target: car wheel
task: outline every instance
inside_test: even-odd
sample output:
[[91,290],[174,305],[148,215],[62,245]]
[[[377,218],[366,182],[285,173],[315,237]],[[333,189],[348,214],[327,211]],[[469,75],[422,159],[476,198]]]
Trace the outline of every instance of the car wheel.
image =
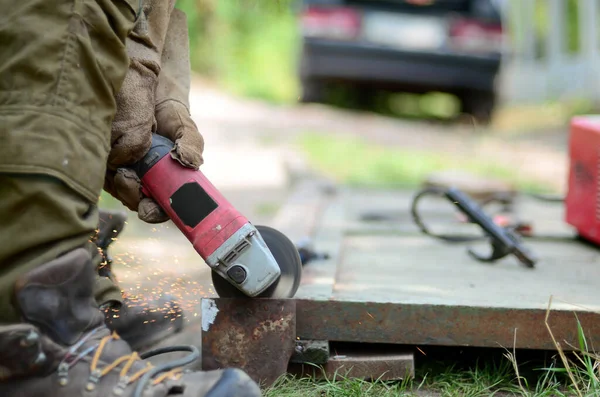
[[493,116],[496,103],[496,95],[492,92],[469,92],[464,94],[461,98],[462,112],[471,115],[479,124],[487,126],[491,123]]
[[300,99],[300,103],[323,103],[325,99],[325,93],[324,85],[318,81],[312,80],[303,80],[301,86],[302,91]]

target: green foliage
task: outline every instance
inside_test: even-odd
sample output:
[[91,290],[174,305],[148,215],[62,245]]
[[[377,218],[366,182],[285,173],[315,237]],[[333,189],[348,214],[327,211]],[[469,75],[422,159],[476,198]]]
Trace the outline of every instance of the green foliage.
[[278,103],[295,101],[298,94],[298,84],[296,80],[296,64],[298,44],[298,35],[295,11],[292,6],[293,0],[265,1],[251,0],[179,0],[178,6],[188,14],[190,30],[190,39],[192,55],[192,67],[194,71],[213,79],[234,93]]
[[[176,3],[176,7],[186,13],[190,34],[190,47],[194,48],[198,47],[199,43],[198,37],[195,33],[196,30],[201,23],[200,19],[199,10],[195,5],[196,0],[178,0]],[[191,62],[194,62],[193,58]]]

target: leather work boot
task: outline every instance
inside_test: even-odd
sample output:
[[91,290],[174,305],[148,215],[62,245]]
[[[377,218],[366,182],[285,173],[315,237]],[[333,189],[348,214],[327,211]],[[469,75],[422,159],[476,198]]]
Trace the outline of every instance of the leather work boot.
[[[114,331],[122,338],[129,343],[134,350],[145,350],[165,338],[181,331],[184,326],[184,318],[183,311],[171,296],[164,296],[155,301],[138,299],[125,295],[122,302],[105,302],[101,304],[101,308],[105,314],[106,324],[110,330]],[[116,279],[112,271],[112,258],[108,250],[111,243],[117,238],[124,228],[128,213],[121,211],[100,210],[100,218],[97,236],[94,241],[102,251],[103,257],[103,264],[99,269],[100,276],[107,277],[116,283]]]
[[[205,372],[184,372],[178,365],[190,363],[198,357],[197,348],[189,347],[192,358],[154,367],[132,351],[129,345],[106,327],[103,314],[99,309],[92,293],[95,275],[91,257],[87,250],[79,248],[39,267],[21,277],[15,285],[14,302],[25,323],[0,326],[0,397],[79,397],[86,396],[109,397],[253,397],[261,395],[259,387],[240,369],[229,369]],[[171,350],[183,351],[181,347]],[[160,352],[148,353],[156,356]]]

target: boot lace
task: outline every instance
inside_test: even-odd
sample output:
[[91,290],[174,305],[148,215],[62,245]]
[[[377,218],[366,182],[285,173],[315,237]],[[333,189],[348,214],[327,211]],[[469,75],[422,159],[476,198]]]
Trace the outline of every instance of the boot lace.
[[[148,384],[156,385],[168,379],[179,380],[183,371],[182,367],[197,360],[200,354],[196,346],[175,346],[156,349],[142,354],[135,352],[120,357],[102,368],[99,368],[100,359],[107,343],[121,338],[115,333],[105,336],[96,344],[80,352],[78,351],[84,343],[102,328],[97,328],[89,333],[76,344],[72,346],[58,366],[59,385],[64,386],[68,384],[68,370],[83,358],[93,354],[90,366],[91,373],[86,386],[87,391],[93,391],[100,379],[119,367],[123,365],[119,373],[120,379],[114,390],[114,394],[121,395],[127,386],[139,381],[132,397],[141,397],[143,391]],[[129,373],[135,363],[157,355],[182,351],[187,351],[192,353],[180,359],[156,366],[147,361],[145,367],[129,375]]]

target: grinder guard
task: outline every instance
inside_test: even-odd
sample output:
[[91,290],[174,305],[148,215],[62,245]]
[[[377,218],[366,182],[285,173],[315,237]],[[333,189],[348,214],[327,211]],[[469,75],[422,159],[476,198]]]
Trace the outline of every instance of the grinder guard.
[[[256,228],[271,253],[280,267],[281,275],[274,283],[263,292],[255,297],[260,298],[268,298],[268,297],[280,299],[293,297],[298,289],[300,283],[302,271],[302,264],[300,255],[296,246],[284,235],[280,232],[267,226],[257,225]],[[217,273],[213,269],[212,274],[212,279],[215,290],[220,297],[235,298],[244,297],[243,292],[233,286]]]
[[136,172],[141,181],[144,194],[154,199],[168,215],[173,222],[183,233],[207,264],[218,274],[246,296],[257,297],[280,279],[281,272],[279,265],[257,229],[241,214],[237,211],[200,171],[184,167],[169,155],[174,146],[171,140],[153,133],[151,147],[146,156],[132,167]]

